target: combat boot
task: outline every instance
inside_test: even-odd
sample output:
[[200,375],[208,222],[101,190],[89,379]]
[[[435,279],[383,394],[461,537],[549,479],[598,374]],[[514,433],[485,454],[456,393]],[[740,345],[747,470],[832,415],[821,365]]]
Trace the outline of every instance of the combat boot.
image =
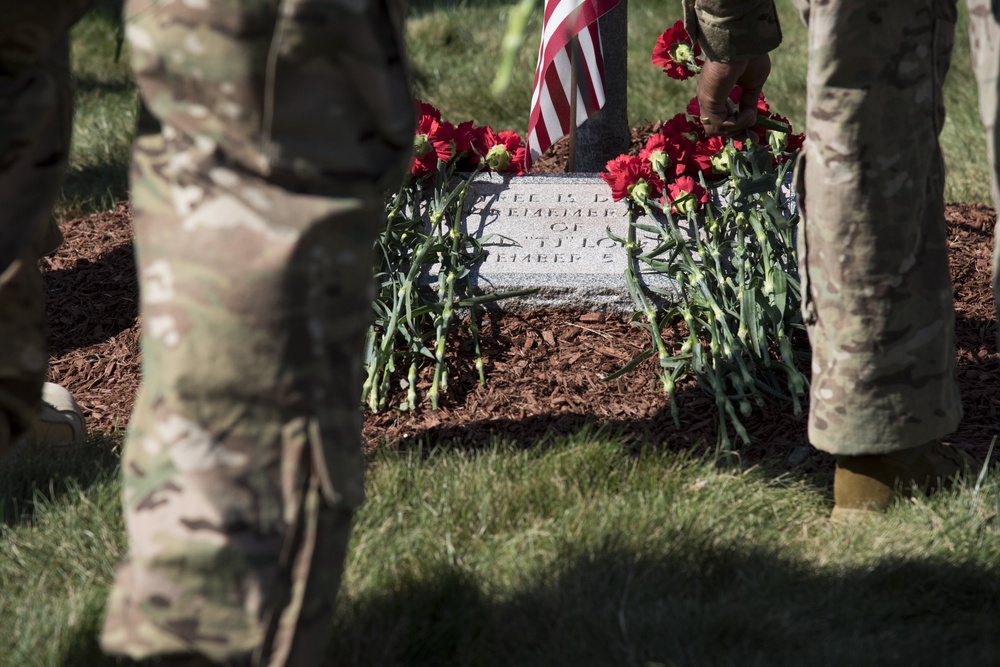
[[75,446],[83,444],[87,435],[85,419],[80,406],[66,389],[58,385],[46,382],[43,386],[42,404],[36,419],[31,438],[35,444],[55,447]]
[[934,440],[919,447],[880,455],[838,456],[834,481],[834,508],[831,514],[831,521],[846,523],[869,519],[886,510],[897,497],[918,491],[931,492],[949,485],[959,478],[969,476],[976,468],[975,461],[961,450]]

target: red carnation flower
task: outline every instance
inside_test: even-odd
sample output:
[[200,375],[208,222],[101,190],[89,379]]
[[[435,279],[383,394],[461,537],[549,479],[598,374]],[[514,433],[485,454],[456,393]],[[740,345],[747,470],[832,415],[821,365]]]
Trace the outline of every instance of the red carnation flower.
[[708,192],[690,176],[681,176],[668,185],[667,198],[672,205],[672,209],[676,214],[686,215],[697,211],[701,206],[709,200]]
[[693,41],[690,36],[684,28],[683,21],[678,20],[671,28],[663,32],[657,40],[652,53],[651,60],[654,65],[661,67],[666,74],[673,79],[684,80],[698,73],[704,61],[697,58],[701,53],[700,45]]
[[679,137],[693,143],[705,139],[706,137],[703,126],[700,122],[694,122],[683,113],[678,113],[664,123],[661,133],[668,137]]
[[726,142],[722,137],[714,136],[698,144],[695,149],[693,158],[699,168],[703,173],[712,174],[712,159],[725,148]]
[[788,126],[788,132],[783,132],[779,130],[767,129],[757,126],[753,128],[759,135],[767,138],[767,142],[776,158],[782,161],[802,148],[805,138],[803,134],[795,134],[791,132],[791,124],[787,118],[777,113],[768,113],[765,118],[782,123]]
[[416,114],[418,118],[427,115],[439,121],[441,120],[441,113],[437,108],[430,104],[426,103],[419,99],[415,99]]
[[786,147],[785,152],[790,154],[795,153],[804,147],[805,137],[804,133],[794,133],[788,135],[788,144]]
[[[716,179],[728,173],[728,161],[725,155],[729,145],[725,138],[713,136],[697,144],[694,150],[693,159],[706,179]],[[743,151],[744,143],[739,141],[733,141],[733,149]]]
[[646,146],[639,152],[639,157],[649,162],[652,170],[658,174],[663,173],[667,173],[667,169],[672,165],[667,139],[662,133],[658,133],[651,136],[647,141]]
[[473,129],[472,150],[470,154],[470,159],[475,153],[474,165],[485,161],[490,170],[500,172],[509,172],[523,175],[525,171],[526,148],[518,134],[510,130],[495,132],[488,126]]
[[637,156],[622,155],[606,163],[607,173],[602,173],[601,177],[611,188],[614,202],[630,197],[637,188],[639,195],[654,199],[662,196],[663,182],[652,170],[648,160]]
[[411,174],[416,178],[420,178],[437,170],[438,161],[448,162],[452,155],[452,142],[455,129],[451,124],[436,118],[431,113],[422,115],[417,124],[414,141],[414,154],[411,166]]
[[[472,120],[461,123],[455,127],[453,136],[454,156],[458,163],[460,170],[473,170],[478,163],[478,156],[476,156],[473,148],[474,138],[474,124]],[[473,163],[473,157],[477,158]]]

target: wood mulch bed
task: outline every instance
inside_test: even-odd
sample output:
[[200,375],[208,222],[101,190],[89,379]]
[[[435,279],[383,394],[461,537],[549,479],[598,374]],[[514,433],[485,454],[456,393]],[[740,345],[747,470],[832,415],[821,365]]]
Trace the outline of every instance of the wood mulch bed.
[[[364,433],[370,448],[419,442],[452,442],[467,447],[486,446],[498,436],[527,446],[554,435],[572,433],[587,425],[607,427],[636,442],[662,443],[674,449],[715,443],[717,422],[712,402],[690,380],[678,388],[681,426],[675,427],[665,395],[659,389],[651,360],[620,380],[603,380],[648,345],[644,332],[619,318],[569,309],[486,315],[482,325],[487,374],[485,387],[476,382],[471,352],[463,340],[453,344],[454,365],[449,390],[438,412],[425,407],[405,412],[394,409],[366,416]],[[132,229],[129,208],[124,202],[116,210],[70,221],[63,226],[66,241],[54,255],[41,261],[48,290],[51,359],[50,379],[69,388],[84,409],[92,429],[104,432],[125,428],[140,380],[136,280],[131,244]],[[990,268],[995,211],[984,205],[948,205],[947,210],[957,316],[957,358],[966,418],[951,440],[983,460],[998,427],[997,412],[1000,401],[1000,356],[994,351],[995,327]],[[807,449],[804,419],[794,417],[789,406],[776,404],[746,420],[754,443],[740,452],[749,461],[780,454],[799,467],[820,468],[829,464],[825,457]],[[426,386],[426,375],[417,386]]]

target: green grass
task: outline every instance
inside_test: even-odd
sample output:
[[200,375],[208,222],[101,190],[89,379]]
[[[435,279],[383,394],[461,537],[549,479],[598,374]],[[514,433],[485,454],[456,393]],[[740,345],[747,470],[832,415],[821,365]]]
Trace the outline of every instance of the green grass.
[[114,567],[125,549],[117,479],[119,440],[94,438],[85,449],[49,452],[22,448],[0,463],[0,584],[0,666],[87,666],[101,662],[103,658],[95,641]]
[[992,575],[1000,546],[993,517],[998,508],[995,481],[980,491],[916,501],[899,508],[875,530],[833,528],[826,522],[828,481],[762,469],[724,470],[708,460],[644,449],[637,455],[612,437],[584,433],[521,452],[502,447],[476,455],[439,451],[426,460],[404,454],[384,454],[373,466],[370,501],[361,514],[353,546],[332,654],[350,657],[341,664],[438,665],[769,665],[988,664],[1000,654],[1000,641],[991,629],[1000,579]]
[[114,208],[115,203],[128,197],[128,163],[138,101],[125,53],[116,62],[121,0],[103,0],[73,29],[72,42],[76,109],[70,163],[62,194],[56,205],[57,216],[66,219]]
[[[996,664],[1000,648],[994,622],[1000,610],[1000,532],[996,523],[1000,482],[994,475],[982,487],[905,502],[871,529],[832,527],[827,521],[829,475],[808,476],[769,467],[725,467],[703,457],[626,444],[612,434],[585,429],[573,436],[545,441],[527,450],[499,443],[483,452],[462,452],[437,442],[434,451],[384,451],[370,465],[367,502],[358,516],[327,665],[500,665],[823,665]],[[107,470],[88,483],[68,484],[66,493],[36,500],[31,519],[10,523],[0,535],[0,584],[4,593],[0,608],[0,665],[111,665],[97,656],[96,637],[113,565],[123,550],[116,481]]]

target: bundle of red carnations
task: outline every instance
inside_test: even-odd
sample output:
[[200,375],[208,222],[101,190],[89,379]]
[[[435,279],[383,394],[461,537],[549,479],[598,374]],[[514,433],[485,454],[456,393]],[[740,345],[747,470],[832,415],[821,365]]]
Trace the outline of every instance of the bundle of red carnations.
[[499,172],[509,172],[524,175],[526,148],[517,132],[509,130],[494,131],[490,126],[476,126],[472,120],[455,125],[442,119],[440,111],[431,105],[417,99],[416,103],[418,118],[414,142],[414,154],[410,169],[412,178],[417,181],[436,173],[475,172],[483,170]]
[[[767,395],[789,399],[798,415],[806,395],[806,379],[799,369],[807,354],[792,350],[792,333],[803,328],[799,313],[800,293],[794,241],[797,216],[788,185],[793,159],[803,143],[803,135],[792,133],[787,119],[773,112],[761,94],[756,125],[738,139],[708,138],[701,123],[697,99],[662,125],[637,156],[623,155],[608,162],[603,178],[610,185],[615,201],[626,200],[631,215],[627,238],[617,238],[628,254],[627,284],[637,311],[632,321],[651,333],[651,347],[612,377],[621,375],[656,353],[663,387],[670,395],[674,420],[680,420],[674,386],[680,377],[693,372],[703,390],[714,396],[719,413],[719,447],[728,449],[731,426],[745,443],[750,439],[740,419],[751,415],[754,405],[763,406]],[[700,51],[679,22],[659,37],[651,60],[673,79],[684,80],[700,71]],[[668,349],[661,332],[666,325],[678,329],[679,349]],[[650,274],[662,274],[672,280],[673,290],[651,287],[664,281],[648,280]],[[735,89],[731,98],[737,103],[741,90]]]
[[513,131],[499,131],[467,121],[457,125],[444,121],[436,107],[416,100],[417,123],[410,173],[401,188],[386,199],[386,223],[377,242],[376,275],[380,288],[373,305],[377,318],[368,333],[363,401],[373,412],[386,408],[389,398],[392,378],[407,372],[400,380],[407,397],[396,406],[402,410],[416,408],[419,365],[425,360],[435,364],[426,397],[434,410],[438,408],[440,393],[447,390],[446,338],[454,327],[456,310],[467,309],[471,315],[463,321],[469,329],[481,382],[485,380],[474,311],[484,303],[526,293],[522,291],[479,296],[471,295],[467,282],[470,270],[483,253],[479,242],[461,231],[463,204],[471,181],[483,171],[524,173],[525,149],[520,137]]

